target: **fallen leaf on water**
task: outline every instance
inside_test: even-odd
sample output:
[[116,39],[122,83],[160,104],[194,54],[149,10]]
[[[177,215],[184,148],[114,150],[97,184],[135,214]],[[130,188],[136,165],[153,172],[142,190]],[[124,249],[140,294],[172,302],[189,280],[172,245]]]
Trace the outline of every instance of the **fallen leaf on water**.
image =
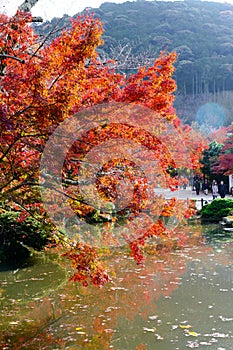
[[188,329],[193,327],[190,325],[181,325],[180,323],[179,327],[182,329]]
[[157,338],[157,340],[163,340],[164,338],[158,334],[155,334],[155,335]]
[[156,320],[158,317],[158,315],[154,315],[147,317],[151,320]]
[[228,322],[233,321],[233,318],[228,318],[223,316],[219,316],[220,319],[224,322]]
[[105,329],[104,332],[107,333],[114,333],[114,330],[112,329]]
[[188,342],[187,347],[192,348],[198,348],[199,346],[200,345],[196,342]]
[[16,325],[20,322],[18,321],[12,321],[8,323],[12,325]]
[[172,325],[172,330],[174,330],[178,328],[178,325]]
[[156,331],[156,327],[150,328],[143,327],[143,330],[149,332],[155,332]]
[[193,331],[187,331],[187,334],[195,337],[199,336],[200,334]]

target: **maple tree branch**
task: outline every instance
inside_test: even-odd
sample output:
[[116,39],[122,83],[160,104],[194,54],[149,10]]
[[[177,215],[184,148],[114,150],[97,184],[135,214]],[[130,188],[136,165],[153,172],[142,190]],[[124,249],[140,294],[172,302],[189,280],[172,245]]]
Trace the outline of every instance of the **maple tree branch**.
[[[85,56],[86,47],[87,49],[89,41],[88,40],[91,36],[91,32],[92,28],[90,28],[87,36],[86,37],[86,42],[84,46],[79,54],[80,57],[82,57],[83,53]],[[65,65],[62,69],[62,70],[55,79],[54,79],[49,88],[50,91],[53,87],[62,76],[63,78],[63,73],[67,68]],[[83,58],[78,58],[76,62],[76,64],[83,61]],[[59,66],[62,67],[62,65]]]
[[[26,179],[28,180],[23,180],[22,182],[15,186],[9,189],[3,193],[3,196],[9,195],[9,193],[13,192],[23,187],[24,186],[29,186],[33,187],[34,186],[38,186],[38,183],[34,182],[33,183],[31,179]],[[5,187],[9,185],[10,183],[11,182],[15,180],[15,178],[12,178],[8,183],[3,185],[0,189],[1,190]]]
[[[61,194],[68,198],[69,199],[82,203],[86,205],[89,205],[88,202],[84,201],[81,196],[80,194],[78,197],[73,197],[73,196],[68,194],[64,191],[62,191],[57,188],[53,185],[52,186],[48,186],[51,188],[56,192]],[[38,186],[46,188],[47,186],[45,182],[45,184],[41,184],[33,183],[34,186],[38,185]],[[65,183],[67,182],[65,181],[64,181]]]
[[11,150],[13,147],[17,142],[20,138],[16,138],[14,141],[7,149],[2,155],[0,158],[0,162],[3,161],[3,160]]
[[2,60],[3,59],[7,59],[8,58],[16,60],[20,62],[20,63],[24,63],[26,62],[22,59],[18,57],[7,54],[0,54],[0,59]]
[[[22,114],[28,110],[31,109],[41,109],[41,106],[37,106],[32,104],[30,105],[29,105],[21,110],[16,111],[15,113],[10,116],[10,119],[14,117],[18,116]],[[56,106],[56,105],[55,101],[54,103],[47,103],[44,105],[43,106],[43,107],[47,107]]]
[[51,90],[56,83],[60,78],[64,76],[63,73],[64,69],[65,71],[65,66],[62,70],[62,71],[53,81],[50,86],[48,90]]
[[61,22],[62,18],[60,18],[55,24],[50,31],[45,37],[44,39],[34,53],[32,54],[30,59],[36,55],[39,50],[43,47],[45,43],[52,34],[54,34],[55,29],[57,28],[59,23]]
[[14,181],[14,178],[11,178],[9,181],[0,187],[0,191],[1,191],[6,187],[13,181]]
[[38,137],[36,138],[44,136],[46,136],[46,134],[39,133],[41,134],[31,134],[21,135],[16,138],[15,138],[14,142],[10,145],[9,146],[6,151],[2,154],[0,158],[0,162],[3,161],[3,160],[15,145],[19,140],[30,137]]

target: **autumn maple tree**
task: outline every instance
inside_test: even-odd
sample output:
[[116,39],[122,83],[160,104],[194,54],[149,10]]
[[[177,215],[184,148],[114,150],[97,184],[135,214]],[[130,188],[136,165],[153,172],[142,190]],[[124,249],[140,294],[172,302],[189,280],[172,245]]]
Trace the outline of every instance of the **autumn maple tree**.
[[233,126],[231,125],[226,129],[224,129],[225,134],[224,132],[225,138],[222,143],[222,144],[218,153],[218,157],[212,167],[213,172],[217,174],[227,175],[231,175],[233,172]]
[[[47,45],[46,40],[41,40],[35,33],[31,25],[32,19],[30,13],[18,11],[14,17],[0,16],[1,29],[0,40],[0,81],[1,87],[0,124],[0,185],[2,210],[18,211],[18,221],[23,221],[32,216],[47,226],[49,221],[42,204],[39,183],[39,173],[41,157],[46,144],[59,125],[73,116],[98,105],[105,106],[123,104],[131,107],[130,119],[120,123],[121,117],[116,106],[115,123],[104,123],[103,115],[97,116],[92,112],[86,114],[93,120],[97,119],[98,126],[85,131],[68,151],[62,172],[65,195],[76,216],[93,224],[101,223],[101,236],[112,242],[116,239],[110,236],[113,228],[131,221],[140,214],[142,224],[135,225],[136,235],[126,237],[125,241],[137,262],[141,263],[143,259],[143,250],[147,241],[157,237],[172,239],[172,230],[168,232],[165,223],[167,218],[174,216],[187,217],[193,212],[186,203],[181,210],[177,210],[177,200],[167,201],[158,197],[158,202],[150,202],[147,192],[148,185],[147,177],[131,159],[122,156],[105,163],[96,179],[96,186],[102,199],[109,202],[117,198],[117,186],[119,179],[133,184],[134,188],[132,198],[128,206],[106,216],[84,201],[78,187],[77,179],[82,162],[90,150],[107,141],[124,138],[152,151],[158,158],[163,180],[158,176],[157,184],[175,190],[179,182],[169,169],[180,167],[198,167],[198,155],[202,152],[203,144],[192,142],[192,129],[181,125],[173,107],[174,95],[176,84],[172,77],[176,53],[161,53],[152,66],[139,68],[138,72],[127,77],[115,71],[115,62],[101,62],[97,49],[102,43],[102,23],[91,15],[84,15],[72,20],[70,29],[64,30],[60,36]],[[78,271],[73,278],[86,284],[89,277],[94,284],[101,285],[108,281],[108,276],[99,263],[96,248],[79,241],[65,255],[69,257]],[[147,112],[142,115],[141,127],[133,125],[136,106],[142,106]],[[152,175],[154,170],[147,158],[146,169]],[[62,210],[57,203],[54,208],[58,216]],[[155,120],[149,130],[144,130],[143,125],[151,125],[151,120]],[[53,198],[50,198],[52,207]]]

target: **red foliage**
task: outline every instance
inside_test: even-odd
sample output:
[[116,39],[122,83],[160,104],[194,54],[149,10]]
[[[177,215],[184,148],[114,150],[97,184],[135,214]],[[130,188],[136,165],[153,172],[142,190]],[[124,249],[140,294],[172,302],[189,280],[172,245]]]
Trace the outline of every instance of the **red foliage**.
[[223,143],[224,145],[217,160],[215,165],[213,167],[213,171],[218,174],[231,175],[233,172],[233,127],[231,124],[225,131],[225,141],[223,135],[222,137]]
[[98,286],[102,286],[110,280],[108,275],[101,265],[98,260],[98,253],[96,249],[82,244],[76,244],[76,246],[68,252],[62,255],[69,258],[72,262],[73,266],[78,272],[73,275],[70,279],[76,282],[81,282],[83,286],[87,286],[89,278],[92,284]]
[[[60,123],[88,107],[108,102],[113,103],[129,103],[133,111],[139,104],[149,111],[142,116],[143,125],[151,125],[151,111],[156,120],[151,127],[152,132],[134,125],[135,115],[129,112],[130,122],[117,123],[119,115],[115,114],[116,122],[105,125],[102,121],[99,126],[83,133],[82,139],[75,142],[68,153],[64,165],[64,180],[68,171],[73,180],[78,175],[81,162],[89,151],[108,140],[125,139],[152,151],[157,157],[160,173],[157,177],[157,185],[175,190],[178,183],[177,178],[171,176],[169,169],[180,167],[198,168],[198,158],[204,146],[203,142],[189,127],[183,127],[175,114],[173,104],[176,85],[172,77],[176,53],[161,53],[152,67],[141,67],[138,72],[128,77],[113,70],[113,62],[102,64],[95,49],[102,44],[102,24],[92,16],[80,16],[72,22],[72,28],[64,31],[46,47],[41,43],[30,25],[31,18],[29,14],[19,12],[13,17],[0,16],[1,28],[0,43],[5,57],[1,58],[0,127],[0,189],[3,200],[13,209],[17,205],[23,210],[19,220],[24,220],[31,211],[37,211],[44,219],[45,215],[41,207],[38,185],[38,175],[40,162],[43,150],[49,137]],[[104,163],[101,175],[96,178],[96,185],[101,198],[107,202],[118,198],[116,193],[119,180],[134,185],[133,196],[127,209],[130,213],[129,217],[124,209],[120,214],[135,231],[132,236],[122,233],[134,257],[139,264],[143,261],[143,248],[149,239],[163,236],[170,237],[161,218],[179,214],[179,216],[192,214],[186,208],[182,215],[176,208],[178,203],[174,200],[167,202],[158,197],[156,201],[163,204],[162,211],[151,200],[153,191],[149,192],[147,179],[133,161],[127,158],[122,149],[122,156]],[[88,277],[94,285],[102,285],[108,281],[108,276],[98,261],[97,251],[87,244],[79,243],[65,255],[71,260],[77,272],[72,279],[87,284]],[[83,219],[96,213],[92,205],[76,199],[80,195],[78,187],[69,185],[63,191],[69,198],[70,205],[80,218]],[[106,217],[99,215],[105,222],[103,235],[111,242],[116,240],[111,233],[112,226],[119,223],[117,216],[113,216],[110,223]],[[50,198],[51,208],[59,217],[64,208]],[[149,175],[154,174],[155,169],[150,162],[150,155],[145,153],[147,158],[146,169]],[[138,216],[143,219],[134,224],[132,219]],[[95,157],[100,161],[103,154],[99,154]],[[169,125],[177,132],[169,132]],[[124,172],[119,171],[119,167],[123,167]],[[162,217],[154,218],[155,213]],[[163,133],[163,139],[157,136]],[[58,164],[50,164],[51,168]],[[126,198],[129,193],[125,190]]]

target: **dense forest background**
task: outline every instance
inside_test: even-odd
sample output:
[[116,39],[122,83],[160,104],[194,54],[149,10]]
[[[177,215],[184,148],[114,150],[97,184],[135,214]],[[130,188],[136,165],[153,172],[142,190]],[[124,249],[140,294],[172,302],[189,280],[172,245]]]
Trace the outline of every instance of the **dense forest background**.
[[[135,2],[127,2],[120,4],[106,2],[96,9],[86,9],[85,11],[94,12],[95,16],[101,19],[104,25],[104,44],[99,50],[102,60],[114,58],[117,62],[117,69],[127,74],[131,73],[141,65],[150,65],[162,50],[175,51],[179,54],[176,66],[175,78],[178,86],[177,95],[175,106],[180,117],[186,122],[190,123],[197,120],[199,108],[204,104],[213,104],[210,106],[222,106],[222,110],[217,118],[222,120],[223,124],[227,125],[232,121],[233,103],[233,5],[195,0],[175,1],[149,1],[139,0]],[[37,32],[44,36],[51,32],[56,35],[65,27],[70,26],[70,17],[66,14],[62,19],[55,18],[50,22],[46,22],[37,26]]]

